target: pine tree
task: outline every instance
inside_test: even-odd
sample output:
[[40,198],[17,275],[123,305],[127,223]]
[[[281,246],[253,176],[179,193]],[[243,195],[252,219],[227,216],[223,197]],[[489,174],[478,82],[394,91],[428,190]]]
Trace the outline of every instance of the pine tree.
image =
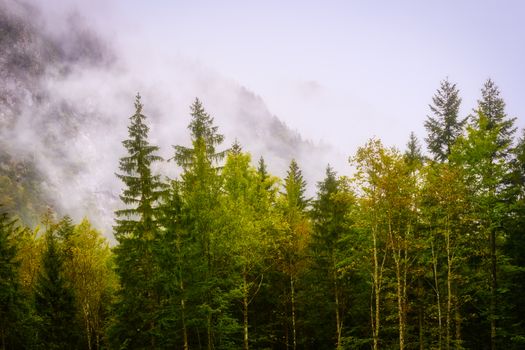
[[285,190],[284,194],[286,198],[287,207],[290,209],[301,211],[305,210],[307,206],[309,201],[305,197],[306,186],[306,182],[303,178],[302,173],[295,159],[292,159],[287,172],[287,176],[284,181],[285,181]]
[[481,298],[480,302],[489,301],[488,307],[478,306],[478,308],[485,309],[490,326],[490,343],[492,349],[496,348],[498,341],[497,321],[500,313],[498,306],[499,293],[498,278],[500,267],[498,261],[505,261],[499,256],[498,242],[504,234],[502,224],[504,218],[509,214],[509,204],[506,198],[509,178],[511,174],[510,162],[506,160],[511,151],[509,141],[501,142],[508,131],[513,129],[513,120],[504,118],[498,121],[485,115],[480,108],[468,129],[467,136],[459,141],[451,156],[451,161],[465,169],[465,182],[469,187],[471,195],[469,199],[475,209],[473,213],[476,221],[474,233],[483,244],[479,249],[483,259],[486,274],[484,278],[490,281],[488,291],[480,287],[480,292],[487,292],[486,298]]
[[414,132],[411,132],[410,135],[409,140],[406,146],[406,150],[404,154],[405,160],[410,167],[414,167],[417,165],[422,163],[424,158],[421,151],[421,147],[419,141]]
[[[325,294],[323,299],[330,296],[327,300],[315,300],[315,308],[326,310],[322,321],[317,323],[317,329],[312,330],[316,334],[315,338],[319,343],[321,336],[325,339],[324,343],[332,341],[336,349],[342,349],[343,331],[343,319],[346,313],[345,307],[346,291],[338,265],[345,255],[347,250],[342,243],[343,239],[347,237],[351,223],[348,217],[353,201],[353,197],[346,188],[343,180],[337,178],[337,174],[331,167],[327,165],[325,179],[318,183],[317,197],[313,203],[311,215],[313,224],[312,240],[310,246],[312,261],[311,274],[315,271],[314,280],[317,288],[322,288]],[[326,323],[327,317],[331,320],[329,329],[322,328]]]
[[183,171],[181,177],[181,194],[184,199],[181,211],[182,221],[188,236],[187,244],[180,248],[188,254],[184,254],[191,262],[191,281],[185,286],[188,294],[188,304],[196,305],[196,310],[187,321],[193,325],[189,333],[194,332],[199,335],[206,334],[204,342],[209,349],[214,348],[215,338],[220,338],[219,333],[226,328],[221,326],[221,318],[228,325],[228,315],[223,312],[224,295],[220,292],[222,280],[218,276],[221,265],[219,262],[220,256],[216,255],[214,241],[220,239],[218,235],[219,201],[221,193],[220,162],[228,152],[216,150],[224,139],[223,135],[218,133],[218,127],[214,125],[214,120],[204,109],[201,103],[197,98],[190,108],[192,118],[188,127],[190,131],[192,143],[191,147],[178,145],[174,146],[175,152],[174,159]]
[[115,237],[120,244],[115,248],[116,258],[116,271],[120,278],[121,287],[118,301],[116,305],[116,319],[111,329],[112,337],[116,343],[134,347],[155,347],[156,335],[156,314],[159,309],[158,301],[159,297],[155,282],[158,272],[154,257],[154,246],[159,234],[158,219],[160,214],[158,202],[165,191],[165,186],[160,180],[160,175],[153,175],[151,167],[154,162],[163,161],[157,154],[158,147],[149,144],[148,137],[149,128],[145,123],[146,117],[142,112],[143,107],[139,93],[135,101],[135,112],[130,118],[130,124],[128,128],[129,138],[122,143],[129,154],[120,159],[120,168],[121,173],[116,175],[124,182],[125,187],[120,198],[127,208],[116,211],[117,218],[115,229]]
[[[487,130],[498,129],[497,144],[500,150],[494,157],[505,157],[509,155],[509,150],[512,143],[513,136],[516,130],[514,124],[517,118],[509,118],[505,111],[505,101],[500,96],[500,90],[490,78],[485,83],[481,91],[482,97],[478,102],[478,107],[477,111],[481,112],[487,119]],[[476,119],[480,114],[476,114],[473,118]]]
[[42,322],[40,329],[38,341],[42,349],[74,349],[79,348],[80,339],[76,319],[77,310],[76,308],[74,291],[70,282],[66,279],[64,268],[64,263],[65,255],[60,246],[56,232],[52,229],[46,232],[46,247],[42,259],[42,267],[36,284],[35,305],[37,315],[41,318]]
[[193,148],[181,146],[181,145],[174,146],[175,152],[174,158],[179,165],[186,168],[196,161],[195,156],[198,148],[203,147],[206,159],[212,164],[216,164],[222,160],[227,154],[227,150],[218,152],[216,151],[216,147],[220,145],[224,140],[224,136],[218,132],[218,126],[214,126],[214,120],[205,110],[200,100],[197,97],[194,102],[190,107],[192,118],[188,127],[192,138]]
[[160,179],[160,175],[153,175],[151,168],[153,163],[162,161],[161,157],[155,154],[160,149],[156,146],[150,145],[148,139],[149,128],[145,123],[147,117],[141,113],[143,108],[140,95],[137,94],[135,102],[135,113],[130,118],[130,124],[128,128],[129,138],[122,142],[129,155],[121,158],[119,168],[122,173],[116,176],[124,182],[125,188],[119,198],[130,208],[119,210],[115,213],[119,218],[115,227],[115,236],[117,240],[129,238],[136,238],[149,240],[154,239],[156,230],[157,203],[164,191],[165,186]]
[[292,160],[287,172],[287,176],[284,181],[284,191],[282,194],[282,202],[284,217],[287,227],[285,235],[280,243],[280,251],[282,263],[281,268],[289,280],[289,291],[291,331],[292,349],[296,349],[298,345],[297,328],[297,292],[296,288],[298,277],[303,266],[304,260],[303,254],[308,243],[310,232],[310,228],[308,220],[306,216],[306,208],[309,201],[305,198],[306,182],[303,178],[302,173],[296,161]]
[[445,79],[441,83],[439,88],[433,98],[433,104],[429,105],[432,115],[427,117],[424,125],[428,133],[426,140],[429,151],[433,154],[435,160],[442,162],[446,161],[451,152],[453,146],[456,140],[462,133],[465,120],[459,120],[458,116],[461,99],[459,96],[459,91],[454,84]]
[[27,327],[30,319],[28,304],[20,284],[18,251],[16,243],[17,235],[21,229],[17,227],[15,221],[9,219],[7,213],[0,213],[0,345],[1,349],[29,348],[31,339],[26,338],[29,334]]

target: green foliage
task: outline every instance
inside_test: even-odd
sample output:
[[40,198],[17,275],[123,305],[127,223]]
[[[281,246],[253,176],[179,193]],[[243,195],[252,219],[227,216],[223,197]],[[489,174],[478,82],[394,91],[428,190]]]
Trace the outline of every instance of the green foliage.
[[[66,257],[66,252],[60,248],[59,237],[53,229],[46,232],[46,248],[42,257],[42,267],[39,274],[36,286],[35,297],[35,307],[37,314],[41,319],[41,323],[38,336],[38,342],[43,349],[72,349],[79,348],[80,338],[79,330],[75,318],[77,311],[75,301],[75,292],[70,282],[66,277],[64,264]],[[70,225],[66,222],[59,225],[59,230]]]
[[[292,160],[284,180],[271,175],[262,156],[255,167],[237,140],[228,151],[219,149],[225,139],[198,99],[191,105],[190,146],[174,146],[174,160],[180,171],[179,178],[164,180],[153,172],[159,149],[148,141],[149,130],[138,94],[128,130],[129,136],[123,143],[127,154],[120,159],[118,177],[124,185],[114,231],[117,244],[113,250],[86,218],[77,226],[68,216],[57,223],[49,210],[34,231],[20,227],[4,215],[0,216],[0,337],[2,348],[108,348],[254,349],[481,348],[506,346],[510,349],[522,349],[525,337],[524,308],[520,292],[525,288],[525,135],[513,149],[514,119],[505,116],[505,104],[492,80],[486,82],[476,112],[464,131],[465,121],[457,116],[461,100],[455,85],[445,79],[433,99],[432,114],[426,121],[428,147],[435,161],[426,158],[413,132],[404,153],[371,139],[350,158],[355,170],[351,178],[341,177],[329,166],[313,200],[306,198],[306,182],[296,161]],[[0,198],[22,218],[29,214],[37,180],[16,180],[15,161],[0,158]]]
[[458,115],[461,99],[459,96],[459,91],[456,87],[456,84],[451,83],[448,79],[441,81],[440,86],[433,98],[433,105],[429,105],[432,115],[427,117],[424,125],[427,130],[428,134],[426,139],[429,151],[433,154],[435,160],[443,162],[447,160],[451,152],[453,146],[457,138],[462,134],[462,130],[465,120],[458,120]]
[[115,319],[110,331],[115,344],[131,347],[138,347],[155,346],[157,334],[156,315],[160,308],[159,301],[159,295],[155,281],[158,268],[155,259],[155,243],[159,235],[159,226],[158,222],[161,215],[159,205],[159,201],[165,192],[165,184],[160,181],[160,176],[152,173],[152,164],[163,160],[154,153],[158,151],[158,147],[149,144],[148,137],[149,128],[145,123],[146,118],[142,113],[143,106],[137,93],[135,104],[135,112],[130,118],[130,124],[128,128],[129,138],[122,143],[129,154],[120,160],[120,170],[123,174],[116,174],[123,182],[125,187],[120,198],[127,208],[116,211],[117,218],[115,229],[115,237],[119,243],[115,250],[116,271],[120,279],[120,288],[118,292],[118,297],[115,307]]
[[20,281],[20,266],[18,254],[17,240],[20,234],[23,229],[17,227],[15,221],[9,219],[6,213],[2,212],[0,215],[0,344],[3,349],[16,348],[28,348],[34,345],[34,336],[31,329],[34,324],[26,293],[23,292]]

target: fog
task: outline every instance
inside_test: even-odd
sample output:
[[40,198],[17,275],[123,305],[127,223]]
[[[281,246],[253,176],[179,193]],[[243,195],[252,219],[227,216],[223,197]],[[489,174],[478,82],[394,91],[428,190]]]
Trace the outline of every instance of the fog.
[[[316,181],[322,180],[326,166],[329,162],[338,170],[347,172],[347,156],[337,152],[329,145],[304,141],[298,133],[285,126],[268,109],[263,100],[253,92],[195,60],[178,54],[166,55],[152,47],[122,44],[94,25],[75,8],[43,7],[38,2],[30,4],[16,1],[0,1],[2,16],[0,24],[7,34],[1,41],[0,67],[4,83],[0,105],[0,140],[9,153],[33,162],[44,178],[41,185],[53,207],[60,215],[69,214],[77,221],[86,215],[107,237],[112,238],[113,212],[121,205],[118,198],[122,185],[115,175],[118,170],[118,161],[125,151],[120,142],[126,138],[129,118],[134,112],[133,104],[135,93],[140,92],[150,127],[150,142],[159,146],[164,159],[172,158],[172,145],[189,143],[189,106],[197,96],[226,137],[223,147],[227,149],[237,138],[246,152],[250,152],[254,163],[263,155],[273,175],[284,177],[290,160],[296,158],[309,184],[309,194],[314,195]],[[166,162],[155,167],[159,173],[174,178],[179,171],[173,162]],[[305,87],[311,89],[316,84]]]

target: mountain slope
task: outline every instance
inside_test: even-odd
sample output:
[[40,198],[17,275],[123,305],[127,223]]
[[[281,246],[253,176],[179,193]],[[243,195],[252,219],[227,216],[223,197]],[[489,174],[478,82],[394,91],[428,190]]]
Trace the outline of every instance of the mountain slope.
[[[328,158],[333,158],[334,152],[327,146],[318,146],[304,140],[269,112],[262,99],[241,86],[190,60],[179,57],[165,62],[153,56],[138,57],[108,48],[108,44],[82,23],[82,19],[76,15],[61,19],[65,31],[50,30],[49,23],[37,8],[23,3],[2,1],[0,5],[0,77],[4,83],[0,88],[0,180],[6,184],[0,193],[5,198],[19,198],[14,183],[32,193],[26,204],[11,207],[15,210],[25,207],[24,219],[33,218],[48,205],[61,214],[67,213],[78,219],[86,214],[110,236],[113,212],[119,204],[118,197],[121,185],[114,175],[123,149],[120,143],[126,135],[128,118],[132,113],[132,99],[137,90],[141,92],[152,129],[152,142],[160,145],[166,159],[171,157],[171,145],[189,143],[186,127],[189,117],[188,105],[198,95],[226,138],[226,148],[236,139],[253,155],[255,163],[262,154],[276,175],[283,175],[291,158],[297,159],[311,185],[322,176]],[[174,176],[178,172],[173,163],[167,163],[157,169],[167,175]],[[22,172],[16,169],[21,164],[32,171]]]

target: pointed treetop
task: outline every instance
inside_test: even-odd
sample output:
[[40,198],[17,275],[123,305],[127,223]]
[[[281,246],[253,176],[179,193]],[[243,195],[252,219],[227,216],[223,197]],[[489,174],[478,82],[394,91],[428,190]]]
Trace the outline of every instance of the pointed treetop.
[[139,92],[138,91],[135,98],[135,101],[134,105],[136,109],[137,112],[135,113],[140,113],[142,112],[142,108],[143,106],[141,102],[141,96]]
[[294,208],[301,210],[305,209],[309,201],[305,198],[306,182],[303,178],[302,173],[295,159],[292,159],[285,180],[285,194],[289,207]]
[[434,156],[434,159],[441,162],[446,161],[451,152],[452,147],[458,138],[462,133],[466,119],[458,119],[459,108],[462,100],[459,96],[459,91],[456,87],[456,84],[450,82],[448,78],[440,82],[440,87],[432,98],[433,104],[429,105],[432,114],[427,117],[424,125],[428,133],[426,140],[428,149]]
[[407,148],[404,155],[406,162],[410,165],[414,165],[418,163],[421,163],[423,159],[421,148],[419,141],[414,132],[410,132],[409,140],[407,144]]
[[[478,100],[478,111],[487,118],[488,123],[487,128],[491,130],[499,127],[498,144],[499,146],[505,148],[509,146],[512,142],[512,137],[516,130],[514,126],[516,118],[509,118],[505,111],[505,101],[500,97],[500,93],[499,89],[493,81],[489,78],[485,83],[481,91],[482,95],[481,100]],[[480,113],[476,113],[474,119],[479,118]]]
[[263,182],[268,178],[268,176],[267,167],[263,157],[261,156],[259,160],[258,165],[257,172],[262,183]]
[[236,138],[231,148],[230,151],[233,155],[238,155],[242,153],[242,148],[240,144]]

